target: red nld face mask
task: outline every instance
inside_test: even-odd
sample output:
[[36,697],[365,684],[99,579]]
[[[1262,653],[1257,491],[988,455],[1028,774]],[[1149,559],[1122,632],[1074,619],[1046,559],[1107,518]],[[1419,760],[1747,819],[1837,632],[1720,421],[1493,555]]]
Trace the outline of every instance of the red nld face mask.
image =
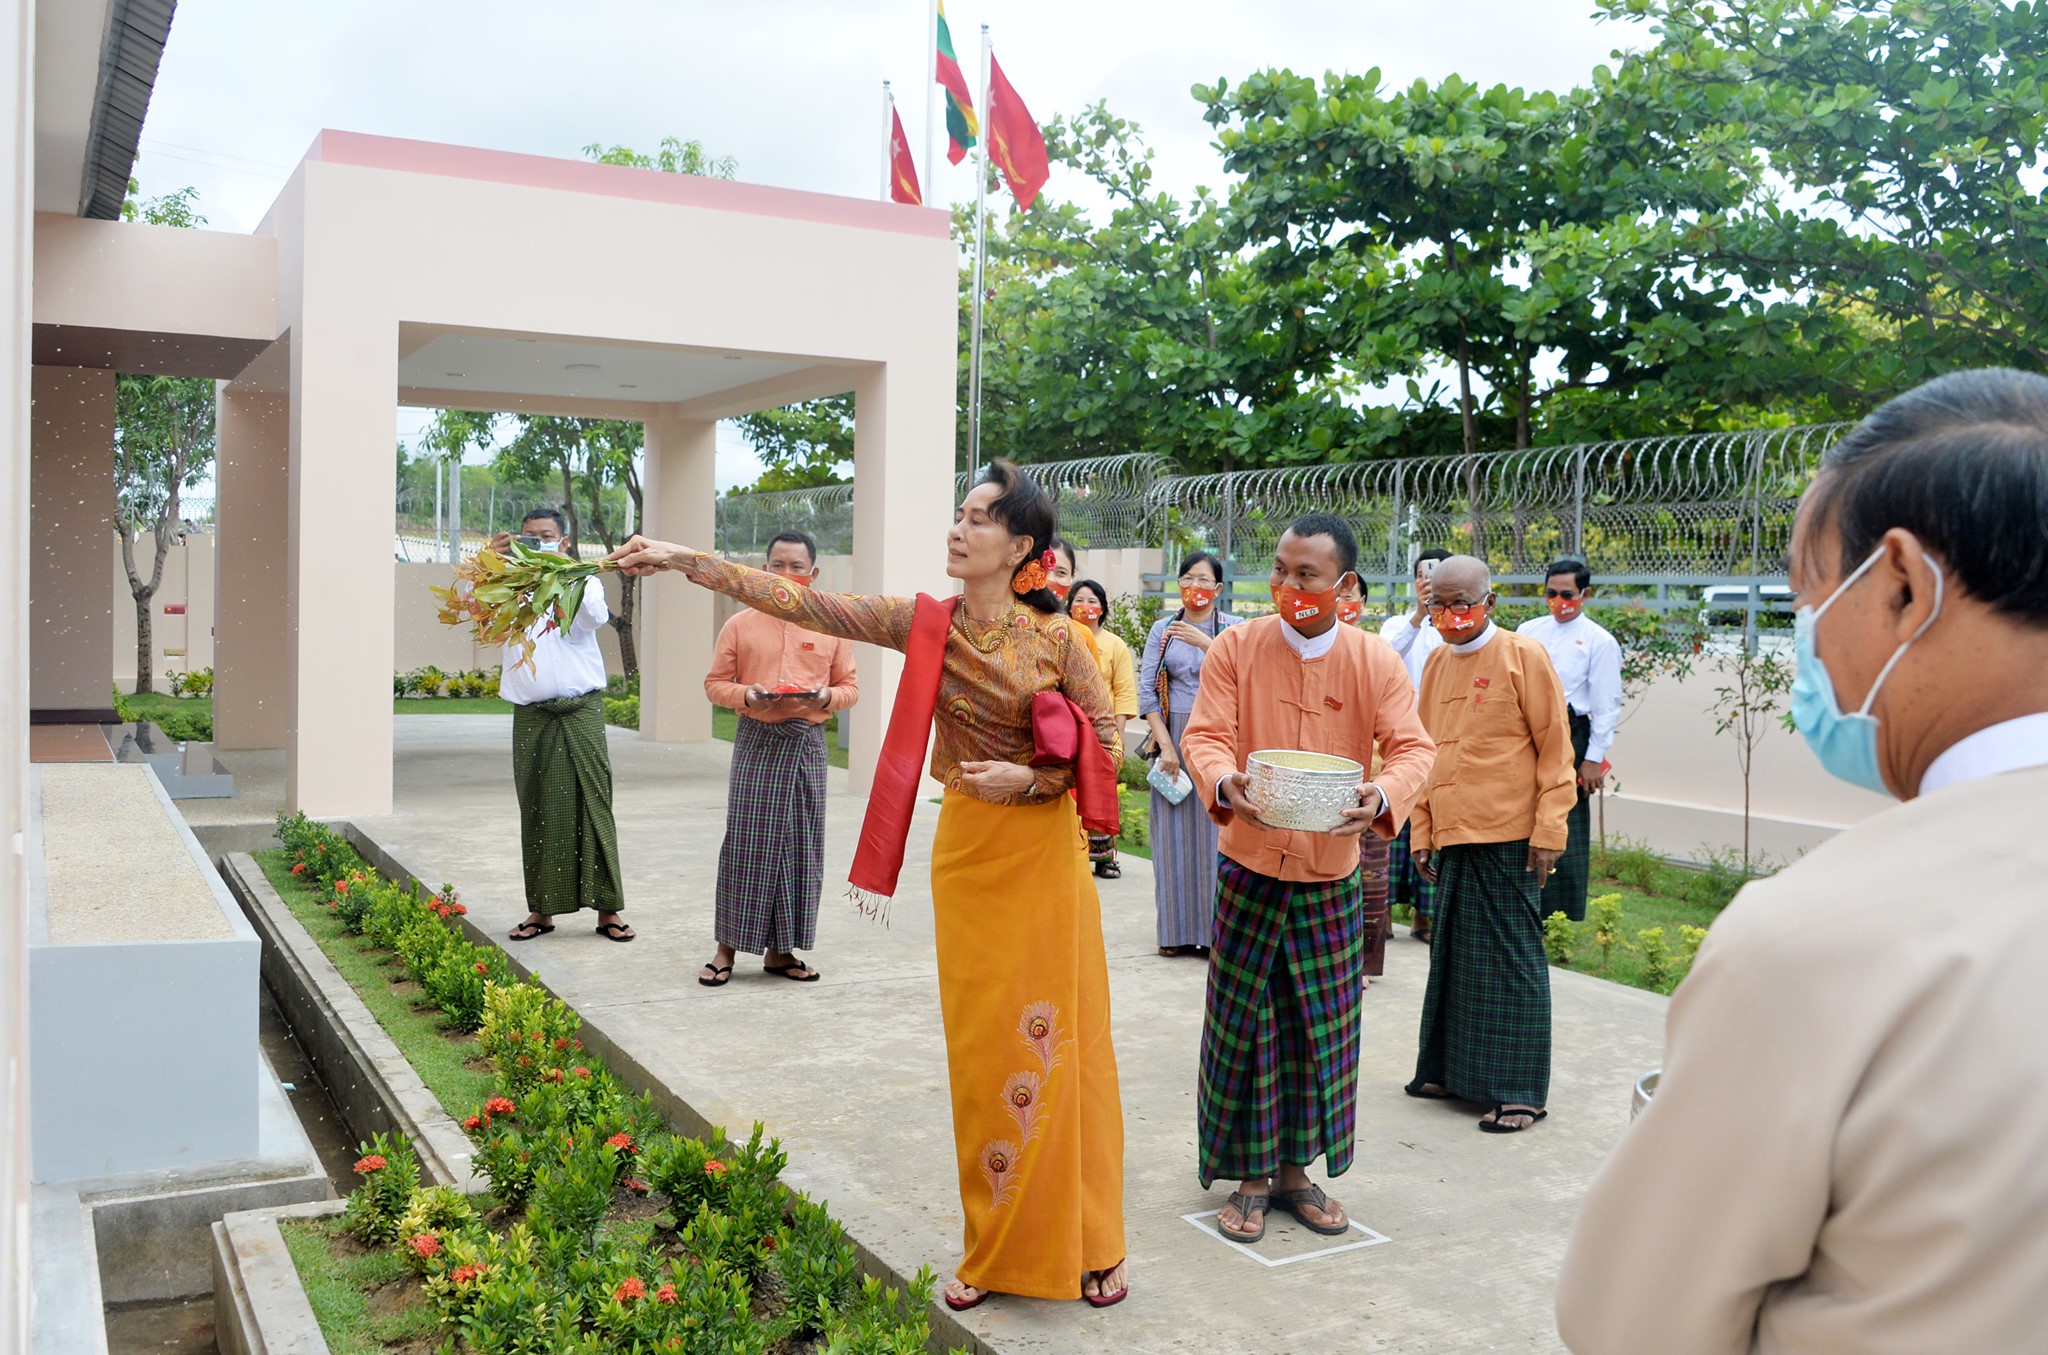
[[1364,605],[1362,601],[1352,600],[1343,600],[1338,603],[1338,617],[1341,624],[1356,624],[1364,613]]
[[1218,591],[1212,587],[1182,586],[1180,590],[1181,601],[1185,609],[1199,611],[1207,608],[1214,602]]
[[1053,594],[1055,598],[1063,602],[1067,599],[1072,587],[1071,583],[1064,583],[1054,580],[1049,580],[1046,586]]
[[1070,615],[1084,624],[1092,625],[1103,616],[1103,608],[1095,602],[1075,602],[1070,609]]
[[1475,637],[1486,621],[1486,604],[1482,603],[1461,607],[1448,607],[1436,614],[1433,624],[1445,641],[1456,644]]
[[1547,597],[1548,608],[1555,619],[1561,622],[1568,621],[1578,616],[1583,610],[1583,596],[1569,600],[1556,597]]
[[1313,592],[1297,589],[1289,585],[1282,584],[1272,586],[1272,592],[1279,615],[1285,620],[1298,626],[1331,614],[1337,609],[1337,589],[1333,587]]

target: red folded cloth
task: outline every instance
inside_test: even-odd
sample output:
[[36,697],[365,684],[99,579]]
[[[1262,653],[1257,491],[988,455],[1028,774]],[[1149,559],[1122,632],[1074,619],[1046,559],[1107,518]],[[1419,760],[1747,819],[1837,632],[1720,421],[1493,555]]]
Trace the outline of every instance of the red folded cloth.
[[1059,691],[1050,690],[1034,694],[1031,710],[1034,744],[1033,766],[1073,764],[1076,768],[1076,800],[1084,826],[1091,833],[1115,837],[1119,830],[1117,779],[1111,753],[1096,737],[1093,724],[1081,707]]

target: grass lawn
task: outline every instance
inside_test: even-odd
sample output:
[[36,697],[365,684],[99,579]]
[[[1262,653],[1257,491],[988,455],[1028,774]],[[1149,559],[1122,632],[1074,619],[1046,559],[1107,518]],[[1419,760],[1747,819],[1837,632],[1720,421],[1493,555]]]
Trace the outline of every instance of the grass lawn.
[[[425,1300],[404,1261],[390,1248],[366,1249],[344,1233],[339,1218],[282,1220],[279,1228],[332,1355],[383,1355],[391,1345],[427,1340],[440,1330],[439,1312]],[[409,1289],[414,1302],[383,1301],[404,1297]]]
[[513,707],[511,703],[496,697],[441,697],[437,698],[402,698],[393,700],[395,714],[474,715],[494,715],[511,714]]
[[444,1108],[459,1118],[492,1094],[493,1074],[467,1066],[475,1050],[471,1042],[455,1043],[448,1036],[444,1014],[436,1007],[422,1007],[392,985],[406,976],[396,955],[376,950],[366,938],[348,934],[337,917],[324,907],[290,874],[291,858],[282,848],[256,853],[256,858],[267,879],[369,1009]]
[[[1740,873],[1725,862],[1711,863],[1704,871],[1671,866],[1644,844],[1620,837],[1610,837],[1604,850],[1596,846],[1592,854],[1589,901],[1611,894],[1620,895],[1621,921],[1604,965],[1591,918],[1575,925],[1567,967],[1630,986],[1669,994],[1685,968],[1681,925],[1707,929],[1743,882]],[[1675,977],[1658,986],[1646,981],[1640,934],[1653,927],[1663,930]],[[1410,910],[1404,906],[1395,908],[1395,921],[1407,924]]]

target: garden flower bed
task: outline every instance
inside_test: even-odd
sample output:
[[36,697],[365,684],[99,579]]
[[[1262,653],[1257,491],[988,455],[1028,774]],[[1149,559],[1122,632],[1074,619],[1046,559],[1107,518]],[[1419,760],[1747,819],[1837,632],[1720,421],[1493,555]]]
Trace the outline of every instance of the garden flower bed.
[[[295,914],[329,924],[310,929],[331,955],[374,946],[392,965],[368,981],[406,990],[411,1006],[439,1013],[439,1031],[466,1077],[457,1077],[444,1058],[429,1085],[443,1099],[467,1091],[472,1104],[448,1105],[476,1145],[471,1165],[490,1190],[476,1196],[422,1182],[412,1145],[401,1135],[378,1135],[362,1146],[356,1187],[341,1216],[286,1218],[281,1228],[330,1348],[341,1355],[363,1352],[590,1355],[600,1352],[869,1352],[906,1355],[926,1349],[932,1276],[922,1272],[906,1293],[861,1275],[856,1249],[821,1206],[779,1184],[785,1155],[756,1128],[746,1143],[674,1135],[645,1094],[634,1095],[579,1038],[580,1017],[536,984],[515,977],[498,948],[464,940],[454,893],[402,888],[378,876],[340,833],[300,817],[279,818],[283,850],[262,863]],[[417,1048],[418,1028],[394,1039]]]

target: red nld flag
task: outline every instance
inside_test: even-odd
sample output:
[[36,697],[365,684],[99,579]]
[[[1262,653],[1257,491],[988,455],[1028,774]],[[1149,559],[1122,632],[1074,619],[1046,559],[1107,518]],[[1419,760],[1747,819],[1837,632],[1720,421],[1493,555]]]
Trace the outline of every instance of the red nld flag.
[[1048,152],[1041,130],[992,57],[986,127],[989,150],[1021,208],[1028,210],[1049,177]]
[[913,159],[900,117],[892,103],[891,110],[892,128],[889,148],[890,160],[890,185],[891,197],[895,202],[910,205],[921,205],[922,197]]

